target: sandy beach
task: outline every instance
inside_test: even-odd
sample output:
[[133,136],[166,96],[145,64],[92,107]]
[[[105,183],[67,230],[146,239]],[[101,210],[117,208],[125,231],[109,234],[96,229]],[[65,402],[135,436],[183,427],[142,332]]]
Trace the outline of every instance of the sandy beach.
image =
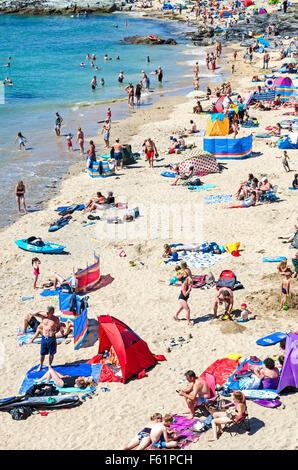
[[[31,236],[64,245],[69,255],[41,255],[39,287],[55,272],[65,276],[93,261],[93,252],[100,256],[101,275],[111,275],[113,282],[90,295],[88,317],[91,322],[88,345],[74,352],[73,342],[59,344],[53,365],[89,359],[98,353],[96,320],[98,315],[109,314],[125,322],[145,340],[153,354],[164,354],[167,360],[159,363],[141,380],[131,380],[127,384],[115,383],[105,384],[111,391],[104,393],[98,388],[92,400],[87,400],[78,408],[51,412],[46,416],[33,416],[24,422],[13,421],[8,413],[1,413],[1,449],[64,449],[68,450],[91,449],[121,449],[127,440],[135,435],[155,412],[180,414],[187,411],[185,402],[175,391],[186,385],[184,373],[191,368],[199,375],[214,361],[231,353],[241,354],[242,359],[255,355],[263,360],[278,354],[279,345],[264,347],[256,345],[257,339],[277,331],[297,332],[298,291],[297,278],[291,281],[290,310],[280,311],[281,279],[276,270],[276,263],[263,263],[262,256],[286,256],[290,262],[295,252],[277,238],[293,231],[297,219],[297,193],[288,189],[298,169],[297,150],[288,150],[291,172],[285,173],[280,158],[282,150],[266,145],[269,139],[253,139],[254,156],[245,160],[225,162],[222,172],[201,177],[203,183],[217,185],[212,191],[188,191],[186,187],[170,185],[171,179],[159,175],[171,164],[181,161],[180,155],[166,153],[171,145],[170,136],[177,136],[179,131],[189,127],[192,118],[200,129],[205,130],[208,116],[193,114],[192,109],[196,100],[180,96],[163,96],[151,106],[135,109],[127,119],[112,124],[110,143],[119,137],[122,144],[131,144],[133,151],[142,154],[136,164],[125,168],[112,178],[90,178],[83,161],[71,167],[61,185],[59,193],[49,201],[43,211],[21,216],[18,221],[0,232],[1,249],[0,274],[2,278],[0,348],[1,397],[16,395],[27,371],[39,362],[39,345],[18,347],[16,333],[23,323],[24,316],[55,304],[40,296],[41,289],[33,291],[32,254],[21,250],[14,244],[15,240]],[[192,290],[189,303],[194,326],[187,326],[183,312],[179,323],[172,319],[178,307],[179,288],[167,285],[175,268],[161,263],[164,243],[199,243],[204,241],[215,242],[221,245],[240,241],[240,257],[227,256],[209,268],[192,270],[193,274],[206,274],[211,271],[217,279],[223,269],[232,269],[245,288],[234,293],[235,309],[245,301],[257,318],[243,324],[211,318],[216,288]],[[227,432],[216,442],[208,443],[211,431],[202,434],[198,442],[188,446],[187,450],[287,450],[297,449],[297,394],[281,396],[282,406],[275,409],[266,408],[249,401],[248,408],[252,431],[232,437]],[[127,202],[130,208],[139,207],[141,216],[125,227],[128,233],[114,237],[107,232],[107,224],[102,221],[86,227],[81,226],[87,216],[87,212],[76,212],[68,225],[58,232],[48,233],[48,226],[57,218],[56,207],[83,203],[98,192],[113,191],[117,202]],[[234,194],[250,172],[261,180],[265,175],[273,185],[277,185],[278,202],[258,205],[247,209],[224,209],[225,204],[204,204],[204,196]],[[252,65],[243,63],[241,46],[225,47],[219,65],[230,70],[231,63],[235,63],[235,73],[230,77],[233,91],[245,96],[258,85],[250,81],[253,75],[261,72],[261,64],[256,57]],[[201,224],[197,240],[198,227],[187,233],[183,229],[179,239],[172,223],[162,234],[155,210],[159,207],[173,220],[187,207]],[[285,110],[270,111],[250,110],[260,123],[257,133],[263,135],[267,126],[276,124]],[[159,157],[151,170],[143,153],[143,141],[150,136],[159,150]],[[186,338],[185,343],[167,351],[170,338]],[[190,136],[185,141],[203,149],[203,137]],[[99,156],[103,140],[100,130],[94,140]],[[239,137],[249,135],[252,129],[240,127]],[[239,49],[237,61],[232,60],[233,49]],[[35,296],[32,300],[21,301],[24,296]],[[126,252],[126,258],[118,257],[121,250]],[[209,81],[212,91],[217,84]],[[114,215],[122,215],[121,211],[114,210]],[[136,263],[133,268],[129,263],[132,259]],[[208,101],[202,101],[203,109]]]

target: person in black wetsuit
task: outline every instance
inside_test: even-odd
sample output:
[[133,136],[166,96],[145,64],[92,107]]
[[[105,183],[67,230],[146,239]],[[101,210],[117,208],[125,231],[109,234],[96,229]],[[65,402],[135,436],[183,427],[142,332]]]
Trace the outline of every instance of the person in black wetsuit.
[[184,309],[186,312],[187,321],[188,325],[192,325],[192,323],[190,319],[190,309],[188,303],[189,296],[193,285],[193,281],[188,276],[183,283],[182,287],[181,292],[178,298],[180,306],[178,310],[174,316],[175,321],[179,321],[178,314]]
[[63,375],[56,371],[50,366],[48,370],[45,374],[38,382],[41,382],[46,379],[46,383],[50,383],[51,378],[55,384],[59,387],[64,388],[71,388],[75,387],[80,388],[85,388],[92,385],[94,382],[92,377],[77,376],[73,376]]

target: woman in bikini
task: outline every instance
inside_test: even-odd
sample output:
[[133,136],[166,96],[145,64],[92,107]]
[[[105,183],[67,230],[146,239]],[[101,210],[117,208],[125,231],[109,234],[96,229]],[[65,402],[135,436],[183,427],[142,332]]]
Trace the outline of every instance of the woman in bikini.
[[39,381],[40,383],[45,380],[47,384],[52,380],[58,387],[65,388],[74,388],[72,387],[81,388],[85,388],[91,386],[94,382],[92,377],[76,376],[63,375],[58,372],[49,366],[48,370],[45,374]]
[[190,309],[188,303],[189,296],[193,285],[193,281],[188,276],[183,283],[182,287],[181,292],[178,299],[179,301],[180,306],[178,310],[174,316],[175,321],[179,321],[179,320],[178,316],[182,310],[185,310],[186,312],[187,321],[188,325],[192,325],[192,323],[190,319]]
[[246,410],[245,397],[241,391],[234,391],[233,394],[235,410],[220,412],[215,412],[211,423],[213,432],[213,437],[208,442],[216,441],[218,438],[218,433],[222,434],[223,430],[221,425],[234,422],[237,423],[238,421],[246,416]]
[[22,213],[21,212],[21,209],[20,206],[22,202],[24,209],[24,213],[27,214],[27,208],[26,206],[24,194],[25,194],[25,185],[24,185],[22,180],[20,180],[16,186],[15,188],[15,192],[17,201],[18,209],[18,214]]
[[77,137],[77,141],[79,145],[80,149],[80,154],[83,155],[84,155],[84,134],[80,126],[78,129]]

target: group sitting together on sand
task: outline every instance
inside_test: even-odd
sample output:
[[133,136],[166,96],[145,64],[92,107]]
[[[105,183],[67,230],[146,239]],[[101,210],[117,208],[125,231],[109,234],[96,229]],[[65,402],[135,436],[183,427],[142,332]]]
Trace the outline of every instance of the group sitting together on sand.
[[[240,183],[239,187],[235,195],[238,200],[239,198],[239,203],[234,204],[227,207],[228,208],[245,208],[253,206],[260,202],[260,200],[268,195],[268,191],[272,191],[273,188],[267,177],[263,177],[260,182],[252,173],[250,173],[247,180]],[[266,202],[270,202],[270,198],[266,198]]]
[[[248,415],[245,396],[242,390],[249,389],[269,389],[276,390],[278,386],[281,371],[284,362],[285,348],[286,340],[280,341],[280,349],[277,362],[270,358],[266,358],[262,365],[255,365],[249,364],[247,373],[245,377],[239,381],[240,390],[235,390],[232,397],[233,401],[227,403],[219,402],[219,395],[208,381],[205,375],[197,376],[193,370],[189,370],[184,374],[189,385],[184,389],[175,391],[185,400],[188,411],[182,414],[188,415],[190,419],[194,419],[198,411],[206,410],[212,417],[211,423],[212,435],[208,442],[216,441],[223,432],[223,425],[232,424],[246,419]],[[176,415],[168,414],[163,417],[160,413],[156,413],[150,419],[149,423],[129,442],[123,448],[123,450],[144,450],[150,446],[160,448],[173,448],[179,446],[179,442],[180,438],[175,427]]]

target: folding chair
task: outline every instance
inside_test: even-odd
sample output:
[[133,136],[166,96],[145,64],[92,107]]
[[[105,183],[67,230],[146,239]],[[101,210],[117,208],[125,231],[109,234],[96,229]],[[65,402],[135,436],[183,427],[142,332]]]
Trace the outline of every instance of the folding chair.
[[234,432],[235,436],[240,433],[241,429],[244,428],[248,433],[250,430],[250,423],[247,409],[247,405],[245,408],[245,414],[240,420],[231,422],[226,424],[223,428],[224,431],[228,431],[232,437]]
[[198,403],[197,408],[208,411],[208,413],[212,413],[211,412],[210,410],[214,411],[218,409],[219,398],[220,398],[218,393],[216,392],[215,387],[216,383],[215,378],[212,374],[206,373],[204,375],[204,379],[207,384],[209,391],[209,398],[203,403]]

